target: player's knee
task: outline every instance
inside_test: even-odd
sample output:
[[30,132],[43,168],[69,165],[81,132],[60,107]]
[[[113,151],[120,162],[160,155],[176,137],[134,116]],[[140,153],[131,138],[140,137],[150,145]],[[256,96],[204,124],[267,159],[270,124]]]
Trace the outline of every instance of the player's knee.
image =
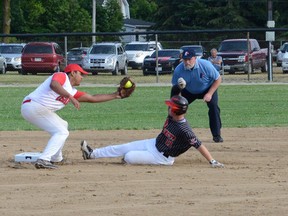
[[131,152],[127,152],[129,153],[126,153],[124,157],[124,161],[129,164],[131,164],[135,163],[135,157],[133,153]]
[[62,130],[58,132],[58,136],[59,135],[66,138],[69,136],[69,132],[68,129],[64,128],[66,129],[62,129]]

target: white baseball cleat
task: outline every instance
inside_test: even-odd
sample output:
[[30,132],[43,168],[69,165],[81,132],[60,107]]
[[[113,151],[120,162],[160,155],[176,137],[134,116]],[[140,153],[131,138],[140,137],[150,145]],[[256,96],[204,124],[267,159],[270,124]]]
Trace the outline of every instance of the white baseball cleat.
[[54,165],[49,161],[44,160],[40,159],[36,159],[38,160],[35,162],[35,167],[38,169],[56,169],[59,168],[55,165]]

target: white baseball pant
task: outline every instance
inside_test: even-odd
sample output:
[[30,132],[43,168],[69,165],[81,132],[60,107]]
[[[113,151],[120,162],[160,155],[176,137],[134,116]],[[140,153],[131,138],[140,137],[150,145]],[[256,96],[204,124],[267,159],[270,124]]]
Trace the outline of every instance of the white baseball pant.
[[124,157],[125,162],[129,164],[142,164],[165,165],[173,165],[174,161],[174,157],[165,157],[162,152],[161,154],[157,149],[155,145],[157,139],[153,138],[154,139],[150,139],[135,141],[129,143],[117,145],[111,145],[106,147],[98,148],[94,149],[90,157],[93,158],[107,158],[120,157]]
[[49,133],[51,136],[44,150],[40,156],[39,159],[55,162],[59,162],[59,161],[63,160],[62,149],[69,134],[68,127],[68,123],[61,118],[54,112],[48,109],[44,106],[36,102],[30,101],[22,104],[21,109],[21,113],[24,118],[29,122]]

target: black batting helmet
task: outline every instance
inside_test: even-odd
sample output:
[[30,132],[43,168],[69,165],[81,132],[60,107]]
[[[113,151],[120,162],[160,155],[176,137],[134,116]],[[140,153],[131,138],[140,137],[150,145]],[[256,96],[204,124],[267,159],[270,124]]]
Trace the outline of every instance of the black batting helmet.
[[170,100],[166,100],[165,102],[171,109],[176,115],[180,115],[185,114],[188,108],[188,103],[187,99],[182,96],[178,95],[171,97]]

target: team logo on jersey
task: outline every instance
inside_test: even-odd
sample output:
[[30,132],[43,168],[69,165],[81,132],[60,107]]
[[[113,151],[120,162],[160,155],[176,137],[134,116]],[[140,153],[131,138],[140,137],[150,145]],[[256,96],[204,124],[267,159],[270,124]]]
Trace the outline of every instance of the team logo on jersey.
[[59,95],[56,99],[56,100],[61,102],[66,105],[67,104],[69,103],[70,99],[66,97],[60,96]]
[[166,140],[165,145],[166,145],[170,148],[172,147],[173,143],[174,142],[176,138],[175,135],[174,135],[165,128],[164,127],[163,133],[167,139]]

